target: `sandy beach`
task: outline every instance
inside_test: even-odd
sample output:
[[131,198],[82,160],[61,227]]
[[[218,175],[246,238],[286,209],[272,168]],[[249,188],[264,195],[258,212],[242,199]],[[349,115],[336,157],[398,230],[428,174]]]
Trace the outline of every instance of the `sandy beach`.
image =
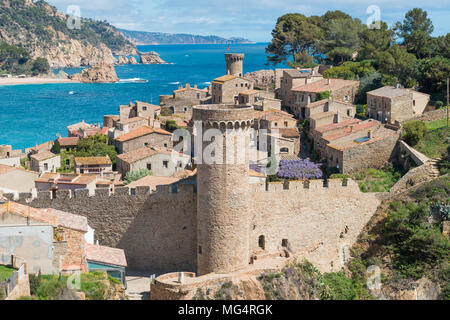
[[48,84],[67,83],[76,83],[78,82],[68,79],[64,79],[44,78],[34,77],[22,78],[13,77],[9,78],[0,78],[0,85],[20,85],[41,84]]

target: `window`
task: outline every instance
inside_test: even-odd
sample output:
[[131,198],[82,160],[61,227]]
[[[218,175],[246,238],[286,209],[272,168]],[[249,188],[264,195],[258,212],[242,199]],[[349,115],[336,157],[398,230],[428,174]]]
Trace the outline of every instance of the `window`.
[[145,144],[144,142],[145,147],[148,147],[149,145],[150,144],[146,142]]
[[282,247],[287,248],[288,246],[288,240],[287,239],[283,239],[282,242]]
[[70,165],[70,160],[68,159],[66,159],[66,165]]
[[168,163],[170,162],[166,161],[163,161],[163,166],[166,168],[168,168]]
[[280,149],[280,153],[289,153],[289,148],[283,147],[285,148],[282,148]]
[[181,168],[182,168],[183,164],[181,161],[178,161],[178,167]]
[[167,148],[167,143],[164,143],[164,147]]
[[44,163],[44,170],[48,170],[48,163]]
[[147,168],[150,172],[152,170],[152,166],[151,163],[149,163],[147,164]]
[[188,111],[187,110],[186,106],[185,108],[184,106],[184,112]]
[[275,121],[274,126],[277,127],[278,125],[277,121],[276,123]]
[[349,96],[346,95],[344,98],[345,101],[349,101]]
[[417,105],[416,104],[416,102],[417,101],[413,100],[413,106]]
[[10,157],[10,152],[7,152],[6,155],[8,157]]
[[198,253],[201,254],[202,254],[202,248],[200,245],[198,248]]
[[258,244],[261,249],[264,250],[265,250],[265,236],[261,235],[258,240]]
[[241,83],[241,87],[245,86],[243,85],[245,84]]
[[286,127],[288,127],[288,122],[286,120],[284,123],[285,128]]
[[147,111],[147,107],[145,105],[143,108],[143,111]]

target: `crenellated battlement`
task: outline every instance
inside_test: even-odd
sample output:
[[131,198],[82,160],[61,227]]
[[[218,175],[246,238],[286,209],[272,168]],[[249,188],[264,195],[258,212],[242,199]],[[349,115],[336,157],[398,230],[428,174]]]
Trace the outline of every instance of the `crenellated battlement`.
[[329,192],[334,194],[335,193],[343,192],[347,193],[352,192],[360,192],[359,189],[358,184],[354,181],[350,179],[345,180],[339,179],[333,179],[325,180],[319,179],[321,180],[300,180],[284,182],[273,182],[257,184],[250,184],[250,193],[277,192],[311,192],[309,191],[325,193]]
[[153,195],[168,195],[173,196],[178,194],[181,195],[192,195],[197,192],[194,184],[173,184],[171,185],[167,185],[157,186],[156,190],[152,191],[150,187],[146,186],[139,186],[135,188],[123,187],[116,187],[113,192],[108,188],[97,188],[91,193],[89,189],[67,190],[59,190],[55,192],[49,191],[39,191],[35,194],[30,192],[26,193],[20,193],[16,194],[12,193],[7,193],[3,195],[6,199],[13,201],[29,203],[35,200],[42,200],[46,201],[51,200],[86,199],[96,200],[94,198],[105,200],[105,198],[109,198],[128,197],[132,200],[143,199]]

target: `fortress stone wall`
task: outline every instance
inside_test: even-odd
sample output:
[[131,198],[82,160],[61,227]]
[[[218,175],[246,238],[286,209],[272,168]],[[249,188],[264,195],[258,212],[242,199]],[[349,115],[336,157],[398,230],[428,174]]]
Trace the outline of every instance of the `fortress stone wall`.
[[260,252],[260,237],[263,236],[266,251],[273,252],[279,252],[286,249],[299,259],[306,258],[324,272],[340,270],[349,257],[349,249],[355,242],[360,232],[375,212],[380,203],[375,194],[361,192],[356,182],[348,180],[346,184],[340,179],[328,181],[326,187],[323,180],[313,180],[308,182],[298,181],[291,182],[288,187],[282,183],[269,183],[265,192],[265,186],[255,186],[250,193],[251,204],[250,243],[252,254]]
[[[20,198],[13,201],[39,208],[53,208],[88,217],[88,223],[95,231],[95,239],[101,245],[120,248],[125,250],[129,268],[136,270],[153,270],[157,272],[166,272],[170,270],[195,270],[196,262],[196,196],[194,192],[194,185],[184,184],[183,185],[158,187],[157,191],[150,194],[150,189],[146,187],[139,187],[134,190],[127,188],[116,188],[115,194],[110,195],[108,189],[97,189],[95,195],[90,197],[87,190],[76,190],[73,195],[68,191],[57,191],[55,200],[51,198],[51,192],[39,192],[36,199],[31,200],[31,194],[27,193],[19,194]],[[7,198],[13,198],[8,193]]]
[[[129,268],[136,270],[150,270],[161,273],[175,271],[197,271],[197,194],[193,184],[178,185],[158,187],[157,191],[150,194],[150,190],[144,186],[131,191],[127,188],[116,188],[115,194],[110,195],[108,189],[97,189],[95,195],[90,197],[85,190],[77,190],[73,195],[68,191],[57,191],[55,199],[51,199],[51,192],[39,192],[37,198],[32,200],[31,194],[23,193],[15,201],[39,208],[54,208],[88,217],[88,224],[95,229],[95,238],[100,244],[125,249]],[[349,179],[346,186],[339,180],[328,180],[326,188],[322,180],[313,180],[308,183],[301,181],[295,181],[286,186],[282,183],[270,183],[266,185],[250,185],[249,194],[248,228],[250,249],[249,256],[262,254],[259,244],[260,236],[264,236],[266,254],[279,252],[286,249],[299,258],[307,258],[323,271],[339,270],[348,257],[348,249],[355,241],[361,230],[371,218],[380,202],[374,194],[361,193],[356,183]],[[287,240],[287,248],[283,247],[283,240]]]

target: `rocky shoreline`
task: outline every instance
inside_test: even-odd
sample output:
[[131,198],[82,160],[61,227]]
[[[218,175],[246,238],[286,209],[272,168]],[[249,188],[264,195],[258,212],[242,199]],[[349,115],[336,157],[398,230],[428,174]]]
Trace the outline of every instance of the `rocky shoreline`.
[[163,60],[157,52],[152,51],[147,53],[139,52],[139,63],[134,56],[120,55],[117,57],[117,61],[115,61],[114,65],[123,65],[130,64],[134,65],[139,64],[168,64],[167,62]]

